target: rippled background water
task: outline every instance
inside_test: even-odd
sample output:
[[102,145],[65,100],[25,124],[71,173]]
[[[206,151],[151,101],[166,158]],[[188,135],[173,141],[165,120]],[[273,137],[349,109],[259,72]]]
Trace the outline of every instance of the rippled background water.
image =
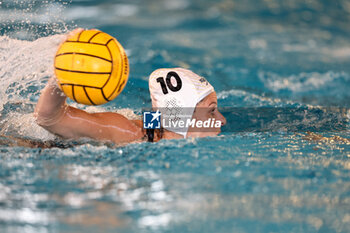
[[[232,132],[226,129],[219,137],[210,138],[163,141],[156,144],[143,143],[114,148],[91,142],[66,149],[36,149],[14,146],[3,137],[0,147],[0,232],[9,232],[350,232],[350,155],[349,144],[337,141],[316,142],[303,139],[305,132]],[[317,106],[332,106],[349,108],[350,101],[350,3],[345,0],[329,1],[303,0],[230,0],[211,1],[207,0],[133,0],[123,1],[101,0],[45,1],[23,0],[2,0],[0,4],[0,80],[0,134],[35,140],[55,139],[53,136],[36,126],[31,115],[41,89],[52,72],[52,57],[63,33],[75,27],[97,28],[117,37],[127,50],[131,67],[130,78],[126,88],[116,100],[104,106],[86,109],[93,111],[115,111],[122,108],[137,111],[150,105],[147,77],[155,68],[181,66],[192,70],[206,77],[217,90],[220,106],[233,107],[276,107],[311,108]],[[335,132],[322,132],[323,135],[349,137],[349,129]],[[305,118],[306,124],[312,126],[315,122]],[[233,119],[226,115],[231,125]],[[286,127],[293,123],[286,120]]]

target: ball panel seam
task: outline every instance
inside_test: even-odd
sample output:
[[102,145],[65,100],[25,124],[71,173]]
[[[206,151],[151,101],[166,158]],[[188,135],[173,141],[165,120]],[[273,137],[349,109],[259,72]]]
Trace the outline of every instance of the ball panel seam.
[[56,57],[66,55],[83,55],[92,57],[104,60],[108,62],[112,63],[112,60],[111,60],[101,57],[91,54],[84,53],[74,52],[64,52],[66,53],[61,53],[56,55]]

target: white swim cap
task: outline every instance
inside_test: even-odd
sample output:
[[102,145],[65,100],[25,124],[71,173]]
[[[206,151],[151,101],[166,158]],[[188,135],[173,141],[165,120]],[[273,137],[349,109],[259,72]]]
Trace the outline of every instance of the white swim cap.
[[[150,76],[149,81],[149,88],[152,101],[152,107],[155,109],[160,109],[163,117],[164,115],[169,117],[173,120],[175,119],[185,121],[189,118],[191,120],[194,109],[199,102],[215,90],[206,79],[189,70],[181,68],[164,68],[155,70]],[[180,128],[176,127],[170,127],[163,125],[164,128],[168,130],[182,135],[186,138],[188,127],[184,127]]]

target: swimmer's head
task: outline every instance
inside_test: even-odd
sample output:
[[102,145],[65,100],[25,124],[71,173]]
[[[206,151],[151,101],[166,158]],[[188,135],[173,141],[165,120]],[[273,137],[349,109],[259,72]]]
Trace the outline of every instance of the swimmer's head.
[[[170,131],[180,134],[184,137],[194,137],[215,135],[220,132],[220,128],[215,127],[215,129],[205,130],[206,132],[196,130],[196,127],[186,125],[182,126],[176,125],[171,125],[168,121],[177,122],[181,121],[187,123],[188,121],[196,118],[203,121],[212,118],[219,121],[223,124],[225,124],[226,120],[217,110],[217,99],[214,89],[206,79],[196,74],[189,70],[181,68],[165,68],[163,69],[158,69],[151,74],[149,80],[149,88],[151,96],[153,109],[158,109],[161,111],[164,124],[161,126]],[[210,113],[206,111],[208,111],[213,111]]]

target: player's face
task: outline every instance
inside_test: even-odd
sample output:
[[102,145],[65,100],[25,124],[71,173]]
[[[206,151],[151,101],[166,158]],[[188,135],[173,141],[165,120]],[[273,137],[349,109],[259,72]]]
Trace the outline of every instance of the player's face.
[[192,119],[196,119],[196,121],[200,120],[208,123],[208,119],[209,121],[209,128],[205,127],[197,128],[199,127],[190,128],[188,132],[189,132],[188,136],[193,137],[197,137],[214,136],[220,133],[221,131],[221,126],[225,125],[226,124],[226,120],[224,116],[218,111],[217,101],[217,97],[215,92],[212,92],[212,93],[205,97],[202,101],[198,103],[194,112],[193,115]]

